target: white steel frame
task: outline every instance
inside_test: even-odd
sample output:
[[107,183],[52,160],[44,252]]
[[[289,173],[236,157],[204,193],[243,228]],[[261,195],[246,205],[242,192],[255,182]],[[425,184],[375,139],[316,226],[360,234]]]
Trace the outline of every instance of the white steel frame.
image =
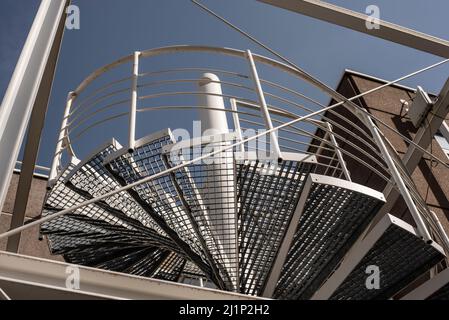
[[403,300],[424,300],[428,298],[439,290],[443,287],[449,284],[449,269],[447,268],[436,275],[400,299]]
[[18,283],[24,285],[41,288],[48,290],[86,298],[128,300],[173,299],[191,300],[195,299],[202,300],[261,300],[261,298],[211,289],[136,276],[81,266],[76,266],[80,272],[80,290],[66,288],[67,273],[68,267],[75,267],[70,264],[9,253],[0,252],[0,283]]
[[[42,1],[26,41],[0,108],[0,208],[3,206],[14,168],[35,102],[38,98],[37,95],[43,78],[54,43],[68,0],[42,0]],[[54,60],[58,57],[52,57]]]

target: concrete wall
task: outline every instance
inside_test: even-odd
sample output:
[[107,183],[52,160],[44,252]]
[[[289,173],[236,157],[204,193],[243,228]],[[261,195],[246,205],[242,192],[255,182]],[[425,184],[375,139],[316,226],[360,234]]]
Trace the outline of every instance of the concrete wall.
[[[63,261],[62,256],[54,256],[50,254],[46,240],[47,239],[39,240],[39,228],[35,227],[22,233],[22,235],[19,249],[19,253],[32,256],[55,260]],[[41,213],[42,204],[43,204],[46,191],[47,179],[38,177],[34,177],[26,212],[26,221],[39,217]],[[9,230],[14,206],[16,192],[20,174],[18,173],[14,173],[11,184],[9,188],[6,200],[0,216],[0,234]],[[0,250],[5,250],[7,241],[4,239],[0,241]]]

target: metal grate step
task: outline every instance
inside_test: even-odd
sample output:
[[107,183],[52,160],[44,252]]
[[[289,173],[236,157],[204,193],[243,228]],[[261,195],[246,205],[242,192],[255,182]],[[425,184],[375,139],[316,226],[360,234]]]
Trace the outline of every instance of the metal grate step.
[[[132,199],[138,203],[156,222],[163,230],[178,246],[182,252],[199,266],[201,270],[221,288],[226,288],[223,282],[209,251],[210,247],[208,247],[199,229],[197,222],[191,214],[191,208],[182,200],[182,192],[177,184],[177,179],[168,174],[140,185],[128,191]],[[110,155],[104,162],[106,168],[121,185],[127,185],[161,172],[168,168],[167,161],[163,158],[162,147],[173,144],[173,140],[170,130],[165,130],[146,137],[136,142],[135,148],[132,154],[125,151]]]
[[[66,260],[73,263],[137,275],[158,277],[159,273],[155,273],[157,267],[163,263],[170,254],[178,256],[178,260],[186,260],[173,252],[180,252],[179,248],[127,193],[120,193],[77,212],[63,216],[43,225],[42,232],[48,236],[51,250],[55,254],[63,254]],[[113,141],[101,147],[83,162],[75,166],[70,166],[61,177],[48,195],[44,213],[49,214],[116,189],[119,185],[102,165],[103,159],[111,153],[117,151],[117,143]],[[169,278],[167,270],[161,278]]]
[[279,260],[273,269],[271,277],[270,288],[265,294],[269,295],[274,290],[273,298],[284,299],[309,299],[339,263],[347,251],[357,239],[385,201],[382,194],[366,187],[344,180],[319,175],[311,174],[308,178],[296,209],[291,228],[284,241]]
[[240,292],[255,295],[261,295],[280,246],[291,220],[303,188],[307,176],[313,169],[316,163],[315,157],[298,154],[283,153],[284,161],[280,164],[257,160],[247,154],[239,154],[236,158],[239,241],[239,265],[240,273],[239,286]]
[[[436,243],[428,244],[418,237],[414,228],[401,220],[390,215],[386,215],[371,231],[350,250],[341,264],[332,275],[314,296],[314,299],[349,299],[356,300],[379,299],[388,299],[405,287],[444,258],[443,249]],[[379,272],[379,288],[372,288],[366,285],[367,279],[370,275],[368,266],[374,266]]]

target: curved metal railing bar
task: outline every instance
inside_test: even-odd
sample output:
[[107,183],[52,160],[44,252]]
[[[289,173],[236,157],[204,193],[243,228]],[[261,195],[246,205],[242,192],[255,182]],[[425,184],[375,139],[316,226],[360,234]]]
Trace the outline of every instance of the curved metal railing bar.
[[[418,74],[437,67],[445,63],[449,62],[449,59],[434,64],[384,84],[380,86],[356,96],[352,99],[348,99],[334,91],[334,90],[305,72],[295,65],[290,62],[291,65],[266,57],[257,54],[253,54],[254,61],[273,67],[304,80],[323,91],[337,101],[337,106],[350,104],[350,111],[355,111],[364,113],[381,124],[382,121],[370,114],[362,108],[356,105],[353,101],[372,93],[412,77]],[[164,54],[170,54],[182,52],[196,52],[213,53],[244,58],[246,57],[246,52],[241,50],[226,48],[221,48],[206,46],[198,46],[180,45],[178,46],[163,47],[141,51],[141,57],[144,58],[156,56]],[[134,55],[129,55],[98,69],[89,75],[77,88],[73,93],[78,96],[90,83],[106,72],[113,69],[122,64],[133,61]],[[390,126],[383,124],[409,143],[414,145],[420,151],[425,153],[449,169],[449,165],[436,157]]]
[[[127,82],[125,81],[130,81],[132,78],[132,76],[128,76],[118,80],[110,82],[106,84],[95,90],[81,100],[77,104],[73,106],[71,111],[70,116],[72,116],[87,103],[100,93],[101,93],[117,84]],[[128,90],[130,89],[129,87]]]
[[176,68],[156,71],[152,71],[139,74],[139,77],[146,77],[161,74],[171,73],[184,72],[208,72],[217,74],[230,75],[246,79],[250,79],[251,78],[247,75],[239,73],[221,69],[203,68],[196,68],[190,67],[192,68]]
[[[365,161],[355,156],[346,150],[340,147],[338,147],[339,150],[346,155],[350,157],[375,173],[381,178],[388,183],[391,183],[391,179],[387,176],[383,174]],[[316,139],[322,142],[331,146],[333,145],[328,141],[320,137],[316,136],[315,137]],[[366,153],[367,157],[372,157],[360,148],[360,152]],[[386,169],[385,165],[379,165],[382,169],[386,170]],[[249,121],[243,120],[240,121],[244,122],[248,122]],[[301,152],[305,152],[307,151],[301,150]],[[381,163],[377,162],[375,163],[379,164]],[[355,146],[358,148],[360,147]],[[322,157],[322,155],[319,156]]]
[[[265,80],[260,81],[268,84],[273,87],[298,96],[298,97],[306,99],[321,108],[325,107],[325,105],[317,101],[295,91],[284,86],[279,85],[275,83]],[[375,144],[374,139],[370,136],[359,126],[353,122],[341,115],[337,112],[331,109],[328,113],[334,115],[338,118],[357,130],[368,140]],[[322,118],[333,125],[342,125],[335,121],[329,118],[322,114]],[[302,106],[306,112],[313,112],[313,110],[309,108]]]
[[[359,136],[332,119],[329,119],[323,116],[322,119],[329,120],[327,122],[349,134],[351,137],[359,141],[364,145],[368,147],[372,152],[379,157],[376,161],[383,161],[382,156],[378,150],[373,146],[369,144]],[[286,111],[283,109],[269,105],[268,105],[270,113],[273,111],[284,111],[283,116],[290,119],[294,119],[298,117],[298,116]],[[339,134],[333,133],[336,137],[337,135],[341,141],[348,143],[352,143],[346,139]],[[363,153],[365,153],[364,150],[357,146],[352,144],[356,148]],[[304,130],[293,126],[292,127],[304,132]],[[325,128],[320,128],[326,132],[329,131]],[[304,122],[312,122],[312,119],[309,120]],[[272,119],[273,122],[277,119]],[[258,105],[257,108],[261,108]],[[351,121],[348,122],[352,123]],[[366,155],[369,156],[369,154]],[[246,106],[247,107],[250,105]]]
[[[295,119],[282,124],[279,130],[293,125],[298,122],[305,122],[315,116],[320,115],[322,120],[323,112],[330,112],[338,106],[343,106],[351,112],[364,123],[372,134],[379,134],[378,130],[371,131],[370,125],[364,122],[362,118],[373,119],[379,123],[383,123],[377,119],[361,107],[354,103],[355,100],[363,96],[382,89],[392,84],[410,77],[424,71],[442,64],[443,62],[438,63],[393,81],[387,83],[364,93],[348,99],[344,97],[288,61],[284,63],[269,58],[235,49],[223,48],[218,48],[203,46],[174,46],[143,51],[138,54],[138,57],[144,58],[154,57],[163,54],[169,54],[189,52],[215,53],[233,57],[246,58],[250,54],[255,62],[273,67],[279,71],[285,72],[300,80],[305,81],[328,95],[338,103],[322,109],[318,113],[312,112],[305,116],[299,116]],[[125,63],[132,63],[137,55],[133,54],[122,58],[106,66],[96,70],[81,83],[75,91],[72,97],[74,101],[86,88],[93,81],[105,73]],[[73,150],[70,139],[70,135],[74,130],[70,128],[74,123],[73,118],[69,125],[62,126],[61,133],[66,133],[61,140],[66,143],[65,150]],[[75,137],[76,141],[89,130],[101,124],[119,117],[124,117],[131,112],[127,112],[104,119],[90,125]],[[370,139],[362,139],[361,143],[366,146],[370,146],[375,156],[379,156],[379,152],[375,147],[381,140],[374,137]],[[411,197],[418,207],[422,206],[422,199],[409,185],[408,181],[405,181],[405,186],[411,190]],[[268,92],[264,93],[268,96],[290,105],[296,104],[298,108],[304,109],[305,107],[287,99],[280,97]],[[138,97],[139,101],[147,99],[158,98],[173,95],[173,93],[159,93]],[[396,170],[401,177],[408,174],[397,169],[398,163],[392,161],[393,167],[389,164],[387,169],[385,165],[380,165],[380,168],[385,169],[391,174],[390,170]],[[250,100],[228,94],[223,94],[222,97],[228,99],[236,99],[244,101]],[[418,146],[416,147],[437,161],[442,162],[442,161]],[[176,95],[197,95],[197,93],[179,91]],[[376,164],[383,163],[385,159],[377,159]],[[338,126],[336,122],[330,119],[329,123]],[[414,145],[416,144],[404,137],[404,140]],[[98,111],[94,111],[94,115],[101,114],[102,110]],[[348,154],[343,148],[337,148],[343,153]],[[352,132],[353,137],[360,140],[358,135],[356,135]],[[237,87],[243,88],[248,86],[239,84]],[[393,129],[395,133],[402,137],[402,135]],[[347,155],[349,156],[358,158],[358,155]],[[250,79],[246,75],[243,79]],[[271,129],[265,132],[274,132]],[[370,143],[377,142],[374,146]],[[390,178],[385,178],[391,183]],[[138,77],[142,76],[142,73],[136,76]],[[112,87],[108,83],[107,88]],[[109,94],[109,98],[115,94]],[[366,132],[360,128],[363,134]],[[349,143],[347,139],[342,141]],[[382,154],[382,158],[385,158],[382,151],[381,149]],[[371,170],[375,168],[366,167]],[[381,172],[372,171],[377,174]],[[298,93],[300,97],[304,95]],[[418,227],[421,225],[417,221]],[[421,230],[426,228],[421,226]],[[132,79],[137,78],[134,75]],[[281,123],[283,121],[275,120]],[[348,130],[344,131],[349,134]],[[444,163],[445,167],[449,166]],[[333,135],[338,136],[334,132]]]
[[[148,99],[164,97],[168,96],[187,95],[202,95],[205,93],[197,92],[163,92],[161,93],[157,93],[143,96],[139,97],[139,100],[144,100]],[[232,98],[242,101],[252,103],[258,103],[254,101],[252,101],[243,97],[239,97],[223,94],[224,95],[214,94],[211,93],[207,95],[209,95],[222,97],[231,99]],[[354,138],[359,140],[374,152],[377,154],[378,152],[372,145],[368,144],[357,135],[353,134],[352,132],[348,131]],[[292,104],[297,106],[298,105],[286,99],[285,99],[278,97],[281,99],[286,101],[283,102],[288,102]],[[338,126],[338,124],[334,121],[329,122]],[[379,162],[379,159],[375,160]]]
[[71,113],[69,117],[73,118],[72,121],[73,122],[78,118],[88,111],[90,107],[94,107],[98,105],[100,103],[104,101],[117,95],[129,92],[132,89],[129,87],[121,89],[120,89],[104,95],[84,105],[83,106],[83,110],[77,109],[77,112]]
[[[312,117],[323,113],[340,105],[337,103],[304,116],[250,137],[247,138],[241,141],[236,142],[190,160],[183,161],[181,164],[177,165],[150,176],[141,179],[133,183],[131,183],[107,193],[83,202],[75,206],[68,208],[34,221],[28,224],[9,231],[2,234],[0,234],[0,239],[7,238],[26,230],[57,218],[94,203],[113,196],[117,194],[139,186],[139,185],[144,184],[186,167],[217,155],[228,150],[232,150],[239,146],[267,135],[290,125],[303,121]],[[351,99],[354,99],[358,96],[356,96]]]
[[118,106],[123,105],[130,102],[130,99],[125,99],[127,100],[123,100],[108,104],[105,106],[100,108],[89,114],[84,116],[84,117],[77,121],[76,120],[78,119],[73,119],[72,121],[67,124],[66,128],[69,129],[69,134],[73,132],[73,130],[79,127],[87,121],[92,118],[98,114],[102,112],[104,112]]
[[[141,84],[138,85],[138,88],[145,88],[153,86],[161,85],[166,84],[189,83],[198,83],[203,79],[199,78],[195,78],[197,79],[185,79],[165,80],[149,82]],[[253,92],[254,92],[254,88],[240,84],[228,81],[221,81],[209,80],[210,83],[218,83],[222,85],[223,86],[228,86],[247,90]]]
[[[375,148],[371,150],[380,158],[375,158],[372,154],[367,152],[352,142],[346,139],[339,134],[334,132],[332,132],[333,135],[346,143],[364,155],[374,162],[378,164],[383,164],[383,160],[381,155]],[[305,130],[294,126],[289,127],[297,130],[296,134],[301,135],[299,136],[309,137],[313,139],[316,139],[320,141],[324,141],[322,137],[317,136],[316,134],[312,134]],[[256,125],[263,126],[265,124],[245,119],[241,119],[241,121],[248,122]],[[272,121],[280,124],[284,123],[281,121],[276,119],[272,119]],[[326,131],[324,132],[330,133],[328,129],[321,127],[321,130]],[[279,131],[286,131],[286,129],[283,129]],[[294,119],[298,117],[293,117],[290,119]],[[332,145],[330,142],[325,142],[328,143]],[[345,150],[344,152],[349,153]],[[308,120],[304,122],[309,122]],[[356,160],[358,159],[353,159]]]

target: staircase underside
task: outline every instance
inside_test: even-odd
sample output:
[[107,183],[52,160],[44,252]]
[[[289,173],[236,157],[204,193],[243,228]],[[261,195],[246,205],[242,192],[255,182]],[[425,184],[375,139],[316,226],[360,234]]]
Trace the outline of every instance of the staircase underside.
[[[193,163],[105,199],[43,224],[41,232],[47,236],[52,253],[61,254],[71,263],[176,282],[191,278],[203,279],[216,288],[245,294],[287,299],[309,299],[321,291],[347,260],[347,254],[361,243],[360,238],[385,201],[381,193],[351,182],[314,173],[318,164],[315,157],[292,153],[283,153],[284,161],[275,165],[249,154],[229,150],[217,156],[214,163]],[[134,153],[129,153],[115,141],[105,144],[79,164],[71,164],[62,172],[46,199],[43,215],[47,216],[169,169],[195,156],[195,148],[205,149],[204,140],[197,146],[178,150],[169,130],[164,130],[137,141]],[[424,243],[409,225],[391,218],[388,227],[384,218],[374,230],[380,230],[353,263],[327,298],[342,299],[389,298],[443,258],[441,247]],[[378,264],[388,288],[375,292],[364,291],[364,267],[369,264]],[[206,142],[220,148],[233,141],[231,136],[219,143],[211,138]]]

